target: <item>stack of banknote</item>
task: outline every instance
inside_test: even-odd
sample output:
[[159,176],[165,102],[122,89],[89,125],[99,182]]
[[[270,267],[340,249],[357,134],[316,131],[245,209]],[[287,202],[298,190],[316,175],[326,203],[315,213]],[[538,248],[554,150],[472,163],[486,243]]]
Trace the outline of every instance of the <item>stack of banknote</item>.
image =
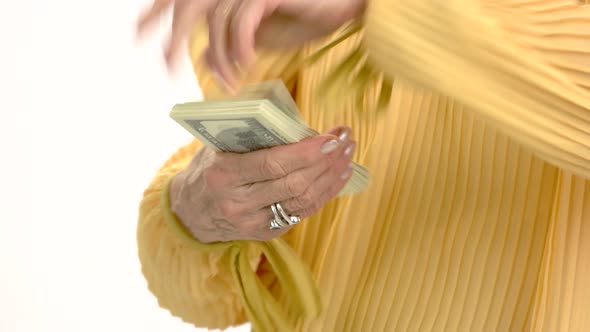
[[[243,89],[238,95],[228,98],[186,103],[176,105],[169,115],[183,127],[191,133],[205,145],[217,151],[243,153],[280,145],[295,143],[319,133],[308,126],[301,117],[297,106],[283,82],[279,80],[273,80],[254,85]],[[365,189],[369,181],[369,170],[353,162],[353,174],[348,182],[339,195],[345,195],[359,192]]]

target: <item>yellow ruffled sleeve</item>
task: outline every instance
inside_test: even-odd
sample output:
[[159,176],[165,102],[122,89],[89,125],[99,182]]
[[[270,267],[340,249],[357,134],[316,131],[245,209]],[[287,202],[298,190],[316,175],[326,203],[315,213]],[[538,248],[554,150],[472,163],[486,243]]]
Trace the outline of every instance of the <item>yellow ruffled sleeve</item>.
[[[290,316],[311,318],[318,316],[320,307],[318,293],[308,268],[285,241],[280,238],[268,242],[248,241],[235,241],[222,243],[204,244],[194,239],[170,209],[168,189],[173,176],[186,167],[199,146],[196,141],[182,148],[166,162],[144,193],[140,206],[139,222],[137,231],[138,251],[144,277],[147,281],[149,290],[155,295],[161,307],[169,310],[171,314],[198,327],[222,329],[249,321],[259,331],[282,331],[291,329]],[[287,309],[280,306],[256,271],[263,255],[267,259],[276,278],[290,300],[290,305]]]
[[457,100],[548,162],[590,179],[590,22],[590,10],[575,0],[547,1],[420,0],[371,0],[365,16],[363,43],[370,64],[382,72],[390,79],[406,79],[432,89]]

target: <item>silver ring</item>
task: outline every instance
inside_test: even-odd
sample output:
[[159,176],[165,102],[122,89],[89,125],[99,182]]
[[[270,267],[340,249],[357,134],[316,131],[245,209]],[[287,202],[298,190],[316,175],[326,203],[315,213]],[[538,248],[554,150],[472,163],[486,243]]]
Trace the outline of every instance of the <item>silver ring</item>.
[[270,230],[277,230],[282,228],[283,227],[279,225],[275,220],[276,219],[271,219],[270,224]]
[[290,226],[298,224],[301,220],[298,216],[289,216],[284,210],[280,203],[275,203],[276,208],[284,219]]
[[[275,227],[279,227],[279,229],[285,227],[289,226],[289,224],[283,220],[278,211],[275,205],[274,204],[270,206],[271,208],[271,210],[274,216],[274,218],[271,222],[271,229],[278,229]],[[272,221],[274,221],[274,226],[272,222]]]
[[272,212],[275,218],[271,219],[269,228],[272,230],[275,230],[290,226],[296,225],[301,221],[300,217],[296,216],[291,216],[287,214],[283,208],[280,203],[275,203],[270,206]]

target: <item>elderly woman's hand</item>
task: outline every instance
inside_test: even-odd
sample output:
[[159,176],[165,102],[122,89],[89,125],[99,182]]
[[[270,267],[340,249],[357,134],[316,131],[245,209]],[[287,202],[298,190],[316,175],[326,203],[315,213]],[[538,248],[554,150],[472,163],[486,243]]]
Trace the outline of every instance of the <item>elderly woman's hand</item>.
[[332,32],[346,22],[361,15],[364,11],[366,0],[325,0],[321,1],[311,0],[154,0],[153,6],[139,19],[138,29],[140,33],[153,23],[170,7],[175,8],[169,44],[166,53],[166,60],[170,66],[193,31],[197,21],[206,19],[209,30],[209,46],[205,54],[208,64],[218,75],[222,84],[229,88],[235,88],[238,82],[237,71],[247,71],[249,66],[254,62],[256,47],[275,48],[287,47],[292,48],[326,35]]
[[304,218],[313,214],[342,189],[352,174],[351,157],[357,143],[349,139],[351,133],[349,128],[339,127],[327,134],[306,139],[298,143],[243,154],[219,153],[206,148],[201,149],[196,155],[189,166],[175,177],[171,185],[170,197],[172,210],[198,240],[205,243],[236,240],[267,240],[283,235],[290,227],[273,230],[269,229],[271,221],[274,217],[270,205],[280,202],[286,213]]

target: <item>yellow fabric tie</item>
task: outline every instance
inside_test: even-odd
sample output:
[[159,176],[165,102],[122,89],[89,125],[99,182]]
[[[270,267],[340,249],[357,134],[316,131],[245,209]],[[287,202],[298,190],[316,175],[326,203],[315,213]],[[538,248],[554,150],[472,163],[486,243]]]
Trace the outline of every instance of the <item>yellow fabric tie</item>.
[[319,316],[321,309],[321,302],[318,290],[307,266],[283,239],[279,238],[266,242],[250,241],[234,241],[205,244],[195,240],[170,209],[169,194],[170,181],[162,192],[161,202],[165,202],[164,217],[169,226],[176,229],[185,236],[191,238],[191,242],[200,250],[208,251],[219,250],[228,250],[232,264],[231,268],[234,280],[240,292],[246,313],[255,331],[286,331],[294,328],[290,323],[286,308],[282,308],[278,302],[263,284],[257,274],[250,266],[247,255],[242,253],[245,246],[254,244],[260,248],[269,262],[275,274],[285,293],[293,311],[297,316],[296,318],[312,319]]

